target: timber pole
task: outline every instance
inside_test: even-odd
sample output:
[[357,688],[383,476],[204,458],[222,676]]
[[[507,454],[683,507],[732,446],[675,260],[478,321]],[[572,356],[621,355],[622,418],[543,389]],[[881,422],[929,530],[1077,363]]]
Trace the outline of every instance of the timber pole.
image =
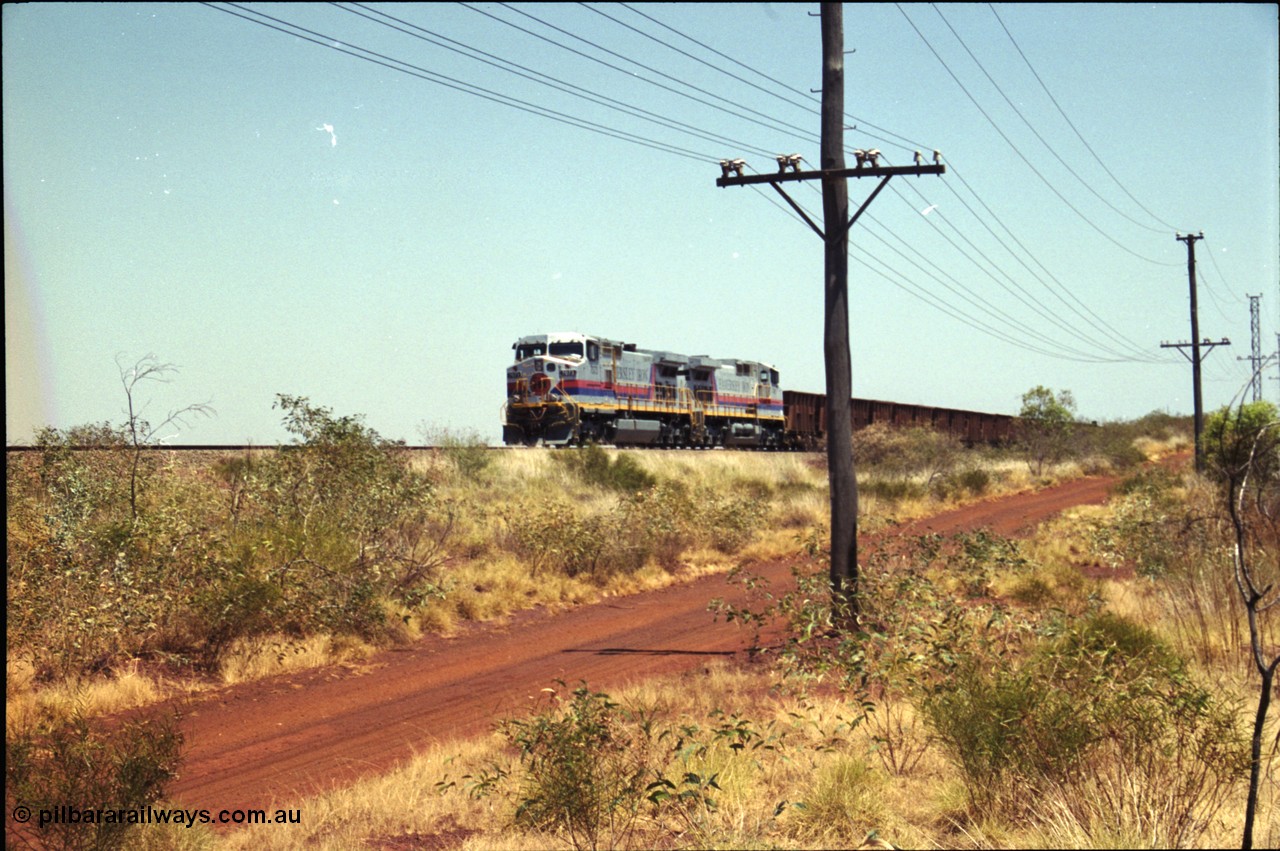
[[[857,575],[857,487],[852,455],[851,388],[851,363],[849,333],[848,262],[848,226],[839,226],[848,221],[848,190],[846,177],[825,177],[821,180],[825,228],[824,243],[824,357],[826,380],[827,451],[831,507],[830,583],[834,601],[856,605]],[[821,3],[821,27],[823,52],[820,167],[824,171],[844,171],[844,91],[842,3]]]

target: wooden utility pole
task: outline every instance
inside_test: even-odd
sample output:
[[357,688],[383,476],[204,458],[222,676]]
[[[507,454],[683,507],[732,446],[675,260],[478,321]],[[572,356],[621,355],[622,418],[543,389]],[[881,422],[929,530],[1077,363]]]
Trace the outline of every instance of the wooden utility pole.
[[[879,166],[879,150],[856,150],[857,167],[846,169],[844,155],[844,96],[842,4],[821,3],[821,25],[823,54],[820,169],[801,172],[799,165],[804,159],[798,154],[777,156],[778,172],[771,174],[744,175],[745,160],[721,160],[722,175],[715,184],[722,187],[769,183],[824,242],[824,360],[826,371],[826,430],[831,507],[830,585],[835,603],[848,602],[851,614],[856,614],[857,564],[857,489],[852,453],[851,390],[848,279],[848,234],[853,225],[894,175],[942,175],[946,170],[938,151],[933,152],[934,165],[925,165],[920,152],[916,152],[915,166]],[[784,183],[816,179],[822,181],[824,222],[822,228],[781,188]],[[855,213],[849,218],[847,179],[877,176],[881,181]]]
[[[1198,323],[1197,288],[1195,274],[1195,242],[1204,238],[1202,231],[1199,235],[1176,235],[1177,240],[1186,242],[1188,251],[1188,275],[1190,292],[1191,352],[1190,358],[1193,376],[1194,436],[1195,469],[1198,473],[1204,471],[1203,427],[1203,410],[1201,368],[1202,357]],[[1175,344],[1167,347],[1180,347],[1181,344]],[[1228,344],[1224,337],[1223,344]]]
[[[848,288],[848,228],[837,226],[848,219],[848,190],[846,177],[829,176],[821,179],[825,228],[824,242],[824,349],[828,467],[831,509],[830,583],[835,599],[854,602],[857,583],[857,486],[852,454],[852,430],[850,400],[852,396]],[[842,3],[821,3],[821,27],[823,56],[820,166],[824,171],[837,172],[844,170],[844,89]]]

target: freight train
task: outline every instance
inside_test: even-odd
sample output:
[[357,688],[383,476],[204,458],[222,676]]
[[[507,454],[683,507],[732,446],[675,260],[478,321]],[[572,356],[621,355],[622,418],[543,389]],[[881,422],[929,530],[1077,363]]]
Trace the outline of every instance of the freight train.
[[[763,361],[717,358],[638,348],[635,344],[577,333],[552,333],[524,336],[513,344],[514,363],[507,368],[507,398],[503,411],[504,444],[562,446],[595,443],[643,447],[820,450],[826,445],[825,396],[781,389],[778,368]],[[925,426],[953,434],[967,443],[999,443],[1012,436],[1015,418],[1011,416],[853,398],[850,402],[854,430],[879,422],[899,426]]]

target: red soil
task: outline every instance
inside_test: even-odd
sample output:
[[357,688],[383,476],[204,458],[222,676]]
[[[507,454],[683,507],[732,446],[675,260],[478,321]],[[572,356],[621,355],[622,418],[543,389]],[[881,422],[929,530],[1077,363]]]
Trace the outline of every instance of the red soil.
[[[338,666],[225,688],[190,704],[183,722],[188,750],[181,776],[171,789],[171,798],[187,807],[212,810],[243,808],[275,809],[314,792],[386,771],[434,743],[485,732],[498,719],[526,714],[541,689],[561,680],[573,687],[585,680],[593,688],[608,689],[651,676],[695,670],[713,658],[745,656],[753,635],[737,625],[715,622],[706,605],[714,598],[734,599],[737,589],[718,574],[664,589],[554,613],[543,610],[522,613],[503,622],[473,626],[450,638],[433,637],[380,653],[365,666]],[[900,527],[893,534],[949,533],[984,528],[1013,537],[1068,507],[1104,502],[1115,479],[1088,478],[1038,492],[991,500]],[[775,585],[789,579],[788,563],[752,566]]]

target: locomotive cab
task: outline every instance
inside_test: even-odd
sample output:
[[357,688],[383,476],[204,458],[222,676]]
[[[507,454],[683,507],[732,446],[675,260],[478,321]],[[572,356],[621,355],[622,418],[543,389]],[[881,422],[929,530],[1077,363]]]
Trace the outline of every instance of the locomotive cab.
[[514,362],[507,368],[507,398],[504,422],[504,443],[532,445],[540,441],[553,445],[562,445],[571,441],[576,434],[577,407],[570,393],[569,385],[589,363],[588,353],[599,357],[599,342],[575,332],[563,332],[522,337],[513,344]]

